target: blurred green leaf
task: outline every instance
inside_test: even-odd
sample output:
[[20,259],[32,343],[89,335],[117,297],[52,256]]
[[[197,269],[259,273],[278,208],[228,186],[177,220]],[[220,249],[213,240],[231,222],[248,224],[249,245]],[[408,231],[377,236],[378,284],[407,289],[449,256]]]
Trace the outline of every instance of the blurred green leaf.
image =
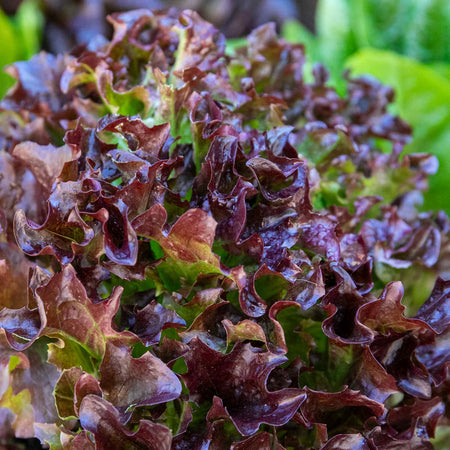
[[233,55],[235,52],[237,48],[246,46],[247,44],[247,39],[245,38],[235,38],[233,39],[227,39],[225,53],[228,55]]
[[415,9],[415,14],[405,35],[405,54],[409,55],[425,62],[438,61],[450,61],[450,2],[447,0],[415,0],[414,6],[409,2]]
[[[356,26],[359,31],[359,47],[367,46],[379,48],[387,48],[401,53],[404,48],[405,35],[414,20],[417,2],[409,0],[352,0],[356,7],[352,11],[352,25]],[[364,45],[361,45],[361,33],[366,39]],[[361,30],[364,26],[367,30]]]
[[450,81],[450,64],[444,63],[432,63],[434,64],[430,64],[430,67],[438,73],[449,81]]
[[342,78],[342,73],[345,59],[354,52],[357,48],[351,25],[351,19],[350,12],[351,6],[348,0],[320,0],[317,7],[316,18],[316,26],[317,32],[315,36],[310,32],[299,22],[295,20],[289,21],[284,24],[282,31],[282,36],[288,41],[294,43],[305,43],[307,60],[305,68],[305,77],[307,82],[312,81],[311,71],[313,64],[318,62],[326,65],[330,73],[330,84],[336,87],[339,92],[344,92],[345,84]]
[[36,0],[27,0],[22,2],[15,16],[9,18],[0,8],[0,41],[2,44],[0,48],[0,87],[0,99],[14,83],[14,79],[3,71],[4,67],[16,61],[28,59],[40,50],[40,40],[43,24],[43,17]]
[[40,10],[38,2],[33,0],[29,0],[21,3],[16,15],[15,18],[18,34],[20,36],[21,48],[21,57],[25,59],[29,59],[40,50],[41,37],[44,20],[41,10]]
[[[20,57],[20,51],[19,42],[17,38],[16,31],[8,16],[0,9],[0,41],[2,44],[0,48],[0,67],[2,68],[6,65],[10,64],[15,61]],[[2,70],[0,73],[0,97],[12,86],[14,82],[13,78]]]
[[448,450],[450,447],[449,448],[450,436],[450,428],[449,426],[441,425],[436,428],[435,437],[430,439],[433,446],[435,450]]
[[367,0],[347,0],[347,4],[349,5],[350,23],[350,29],[353,30],[355,42],[358,48],[371,46],[372,36],[375,36],[375,30],[371,19],[370,10],[370,2]]
[[391,85],[396,90],[396,102],[392,108],[413,126],[414,132],[414,141],[405,148],[409,152],[426,152],[434,154],[438,157],[440,165],[438,173],[430,178],[430,189],[425,198],[425,208],[444,209],[450,213],[450,207],[447,194],[448,178],[450,174],[450,154],[448,150],[450,139],[450,81],[429,67],[414,60],[391,52],[372,49],[366,49],[358,52],[349,59],[346,64],[354,74],[370,74],[378,78],[384,83]]
[[333,75],[340,76],[345,59],[357,49],[355,39],[351,27],[351,6],[348,0],[322,0],[318,2],[316,17],[316,24],[317,32],[320,42],[320,53],[324,62],[328,67]]
[[281,36],[289,42],[294,43],[301,43],[305,45],[307,50],[307,55],[311,55],[313,58],[317,57],[317,44],[316,37],[305,27],[297,20],[289,20],[283,24]]
[[450,61],[450,2],[446,0],[319,0],[316,18],[318,37],[321,42],[321,52],[327,64],[334,70],[333,61],[337,63],[358,49],[369,47],[392,50],[418,59],[423,62],[442,61]]

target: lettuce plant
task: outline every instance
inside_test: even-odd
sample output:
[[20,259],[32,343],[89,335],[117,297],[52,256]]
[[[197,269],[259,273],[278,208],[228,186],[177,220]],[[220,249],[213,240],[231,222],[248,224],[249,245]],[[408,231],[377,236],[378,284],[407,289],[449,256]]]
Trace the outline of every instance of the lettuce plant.
[[370,78],[347,78],[347,95],[341,98],[327,83],[327,70],[318,65],[309,84],[303,79],[304,47],[278,38],[272,25],[261,26],[248,36],[246,46],[227,52],[223,35],[193,12],[139,10],[110,16],[114,31],[113,40],[96,39],[70,53],[56,56],[41,53],[8,69],[18,81],[1,103],[0,202],[1,235],[0,354],[0,437],[4,445],[20,446],[23,439],[34,438],[53,449],[255,449],[430,448],[437,427],[448,425],[449,296],[450,224],[444,212],[417,212],[429,178],[437,169],[436,157],[421,153],[401,155],[412,134],[408,124],[389,112],[394,91]]

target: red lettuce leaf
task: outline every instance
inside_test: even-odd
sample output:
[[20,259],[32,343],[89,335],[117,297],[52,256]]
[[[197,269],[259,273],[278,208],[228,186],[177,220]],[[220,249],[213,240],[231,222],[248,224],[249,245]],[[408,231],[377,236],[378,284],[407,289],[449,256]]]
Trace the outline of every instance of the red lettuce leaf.
[[236,344],[231,353],[225,355],[210,348],[195,337],[189,344],[190,350],[184,357],[189,371],[182,377],[189,390],[191,399],[199,403],[212,400],[215,395],[220,398],[226,411],[239,431],[245,436],[254,433],[261,423],[277,426],[283,425],[290,419],[304,400],[304,393],[298,389],[284,389],[273,392],[268,391],[266,385],[267,377],[274,368],[285,361],[284,357],[267,352],[263,352],[247,344]]
[[95,448],[99,449],[116,448],[125,448],[136,449],[145,448],[155,450],[169,450],[171,447],[172,436],[170,430],[165,426],[146,420],[141,420],[137,431],[129,431],[120,421],[120,414],[109,402],[95,395],[88,395],[82,400],[80,408],[80,423],[84,430],[91,432],[95,438]]
[[100,368],[100,385],[105,397],[122,415],[129,411],[130,407],[163,403],[173,400],[179,397],[181,393],[181,384],[176,375],[160,360],[148,352],[138,358],[133,358],[130,350],[125,346],[115,344],[107,341],[105,353]]
[[442,278],[438,278],[431,294],[418,311],[415,317],[427,323],[436,333],[441,334],[450,326],[450,281],[444,281]]

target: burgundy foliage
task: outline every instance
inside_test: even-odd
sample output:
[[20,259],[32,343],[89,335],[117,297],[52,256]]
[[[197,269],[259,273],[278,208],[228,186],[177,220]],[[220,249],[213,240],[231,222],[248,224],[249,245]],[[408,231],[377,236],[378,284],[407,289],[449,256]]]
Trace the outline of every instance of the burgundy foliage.
[[434,157],[425,154],[401,155],[412,134],[408,124],[388,111],[394,92],[371,78],[347,78],[347,94],[341,98],[327,83],[326,68],[316,66],[312,84],[304,80],[305,47],[280,40],[271,23],[253,30],[244,47],[228,52],[223,35],[193,11],[152,11],[143,9],[109,16],[115,31],[111,40],[94,40],[58,57],[42,53],[9,69],[18,81],[1,102],[0,157],[0,444],[9,445],[14,438],[38,438],[45,447],[71,449],[310,449],[429,449],[437,427],[449,424],[450,343],[449,219],[441,212],[419,212],[417,207],[427,188],[427,177],[437,169]]

